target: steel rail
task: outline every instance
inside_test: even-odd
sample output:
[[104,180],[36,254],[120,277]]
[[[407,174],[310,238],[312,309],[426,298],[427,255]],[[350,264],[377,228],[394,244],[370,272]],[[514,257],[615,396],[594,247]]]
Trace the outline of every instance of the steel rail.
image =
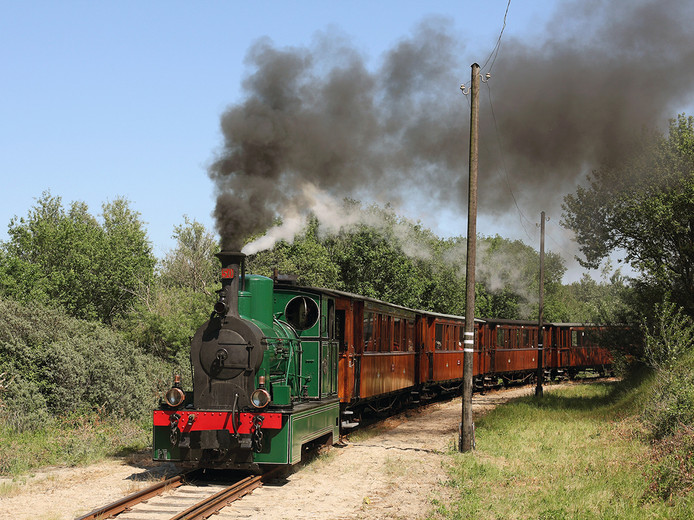
[[184,484],[185,475],[178,475],[134,493],[112,503],[94,510],[87,514],[77,518],[74,520],[93,520],[110,518],[130,508],[135,505],[160,494],[170,489],[176,488]]
[[243,497],[262,485],[263,481],[278,473],[279,470],[275,469],[261,475],[247,477],[233,484],[227,488],[213,495],[184,511],[170,518],[170,520],[204,520],[216,513],[234,501]]

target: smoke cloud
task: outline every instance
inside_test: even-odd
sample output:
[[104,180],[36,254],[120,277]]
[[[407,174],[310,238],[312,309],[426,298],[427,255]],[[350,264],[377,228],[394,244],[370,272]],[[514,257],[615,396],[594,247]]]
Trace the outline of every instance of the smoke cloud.
[[[214,216],[225,248],[240,249],[247,237],[267,229],[279,214],[292,221],[315,205],[317,191],[339,198],[350,197],[397,204],[414,196],[428,207],[418,209],[418,213],[435,213],[440,207],[466,209],[469,108],[458,87],[469,79],[470,67],[462,35],[455,34],[451,20],[429,17],[383,55],[375,67],[343,36],[321,32],[308,47],[276,48],[269,39],[254,43],[247,55],[248,74],[243,83],[244,101],[227,109],[220,120],[225,143],[208,169],[219,193]],[[480,213],[500,216],[514,208],[511,189],[520,205],[532,213],[554,202],[555,208],[591,168],[617,163],[630,153],[642,130],[661,126],[691,99],[694,70],[693,6],[684,0],[613,2],[605,0],[586,0],[563,3],[539,38],[522,42],[504,37],[498,57],[481,70],[493,74],[481,93],[480,140],[480,150]]]

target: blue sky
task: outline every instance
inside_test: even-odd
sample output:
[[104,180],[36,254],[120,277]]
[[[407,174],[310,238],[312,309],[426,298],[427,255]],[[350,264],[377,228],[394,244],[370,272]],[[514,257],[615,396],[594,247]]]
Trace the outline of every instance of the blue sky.
[[[155,253],[160,257],[174,245],[171,236],[174,226],[182,223],[185,214],[213,229],[214,187],[207,175],[207,168],[222,143],[218,120],[225,108],[241,101],[241,83],[247,71],[244,61],[247,50],[258,38],[269,37],[277,47],[309,45],[315,32],[341,32],[375,64],[384,52],[408,34],[425,16],[440,15],[450,18],[465,47],[464,63],[483,62],[494,47],[502,25],[508,0],[462,1],[343,1],[247,2],[113,1],[13,2],[2,0],[0,22],[0,62],[2,69],[0,105],[0,171],[5,182],[0,194],[0,240],[7,239],[7,224],[14,215],[24,216],[44,189],[62,198],[65,205],[74,200],[85,201],[95,215],[103,202],[124,195],[146,223]],[[514,0],[510,4],[504,38],[530,39],[540,32],[555,8],[553,1]],[[505,228],[497,221],[481,218],[478,232],[535,241],[536,230],[522,231],[512,214]],[[444,218],[424,222],[439,234],[464,235],[466,216],[448,212]],[[559,215],[553,215],[547,230],[558,234]],[[460,77],[452,77],[453,84],[469,81],[469,69]],[[467,107],[461,102],[461,117],[468,117]]]

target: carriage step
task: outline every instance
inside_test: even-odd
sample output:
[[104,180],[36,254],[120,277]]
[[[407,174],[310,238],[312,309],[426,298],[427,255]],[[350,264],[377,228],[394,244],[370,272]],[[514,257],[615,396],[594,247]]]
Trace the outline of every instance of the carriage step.
[[356,427],[359,426],[359,423],[357,422],[343,421],[341,423],[341,428],[344,429],[351,429]]

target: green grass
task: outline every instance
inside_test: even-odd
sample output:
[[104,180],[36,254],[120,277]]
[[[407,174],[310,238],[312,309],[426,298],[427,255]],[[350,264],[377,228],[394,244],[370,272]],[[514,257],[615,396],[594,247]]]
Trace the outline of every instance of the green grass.
[[649,498],[649,442],[645,431],[636,417],[644,396],[643,385],[631,386],[621,383],[594,383],[546,393],[542,399],[528,397],[500,407],[476,422],[476,450],[468,454],[451,453],[448,486],[452,492],[450,501],[438,501],[430,518],[443,519],[597,519],[694,518],[694,499],[686,496],[672,499],[668,504]]
[[144,449],[151,443],[151,424],[137,424],[128,420],[109,419],[105,421],[97,417],[72,417],[47,420],[43,428],[31,431],[20,432],[0,425],[0,475],[16,477],[42,467],[53,465],[68,466],[84,465],[115,455],[123,455]]

